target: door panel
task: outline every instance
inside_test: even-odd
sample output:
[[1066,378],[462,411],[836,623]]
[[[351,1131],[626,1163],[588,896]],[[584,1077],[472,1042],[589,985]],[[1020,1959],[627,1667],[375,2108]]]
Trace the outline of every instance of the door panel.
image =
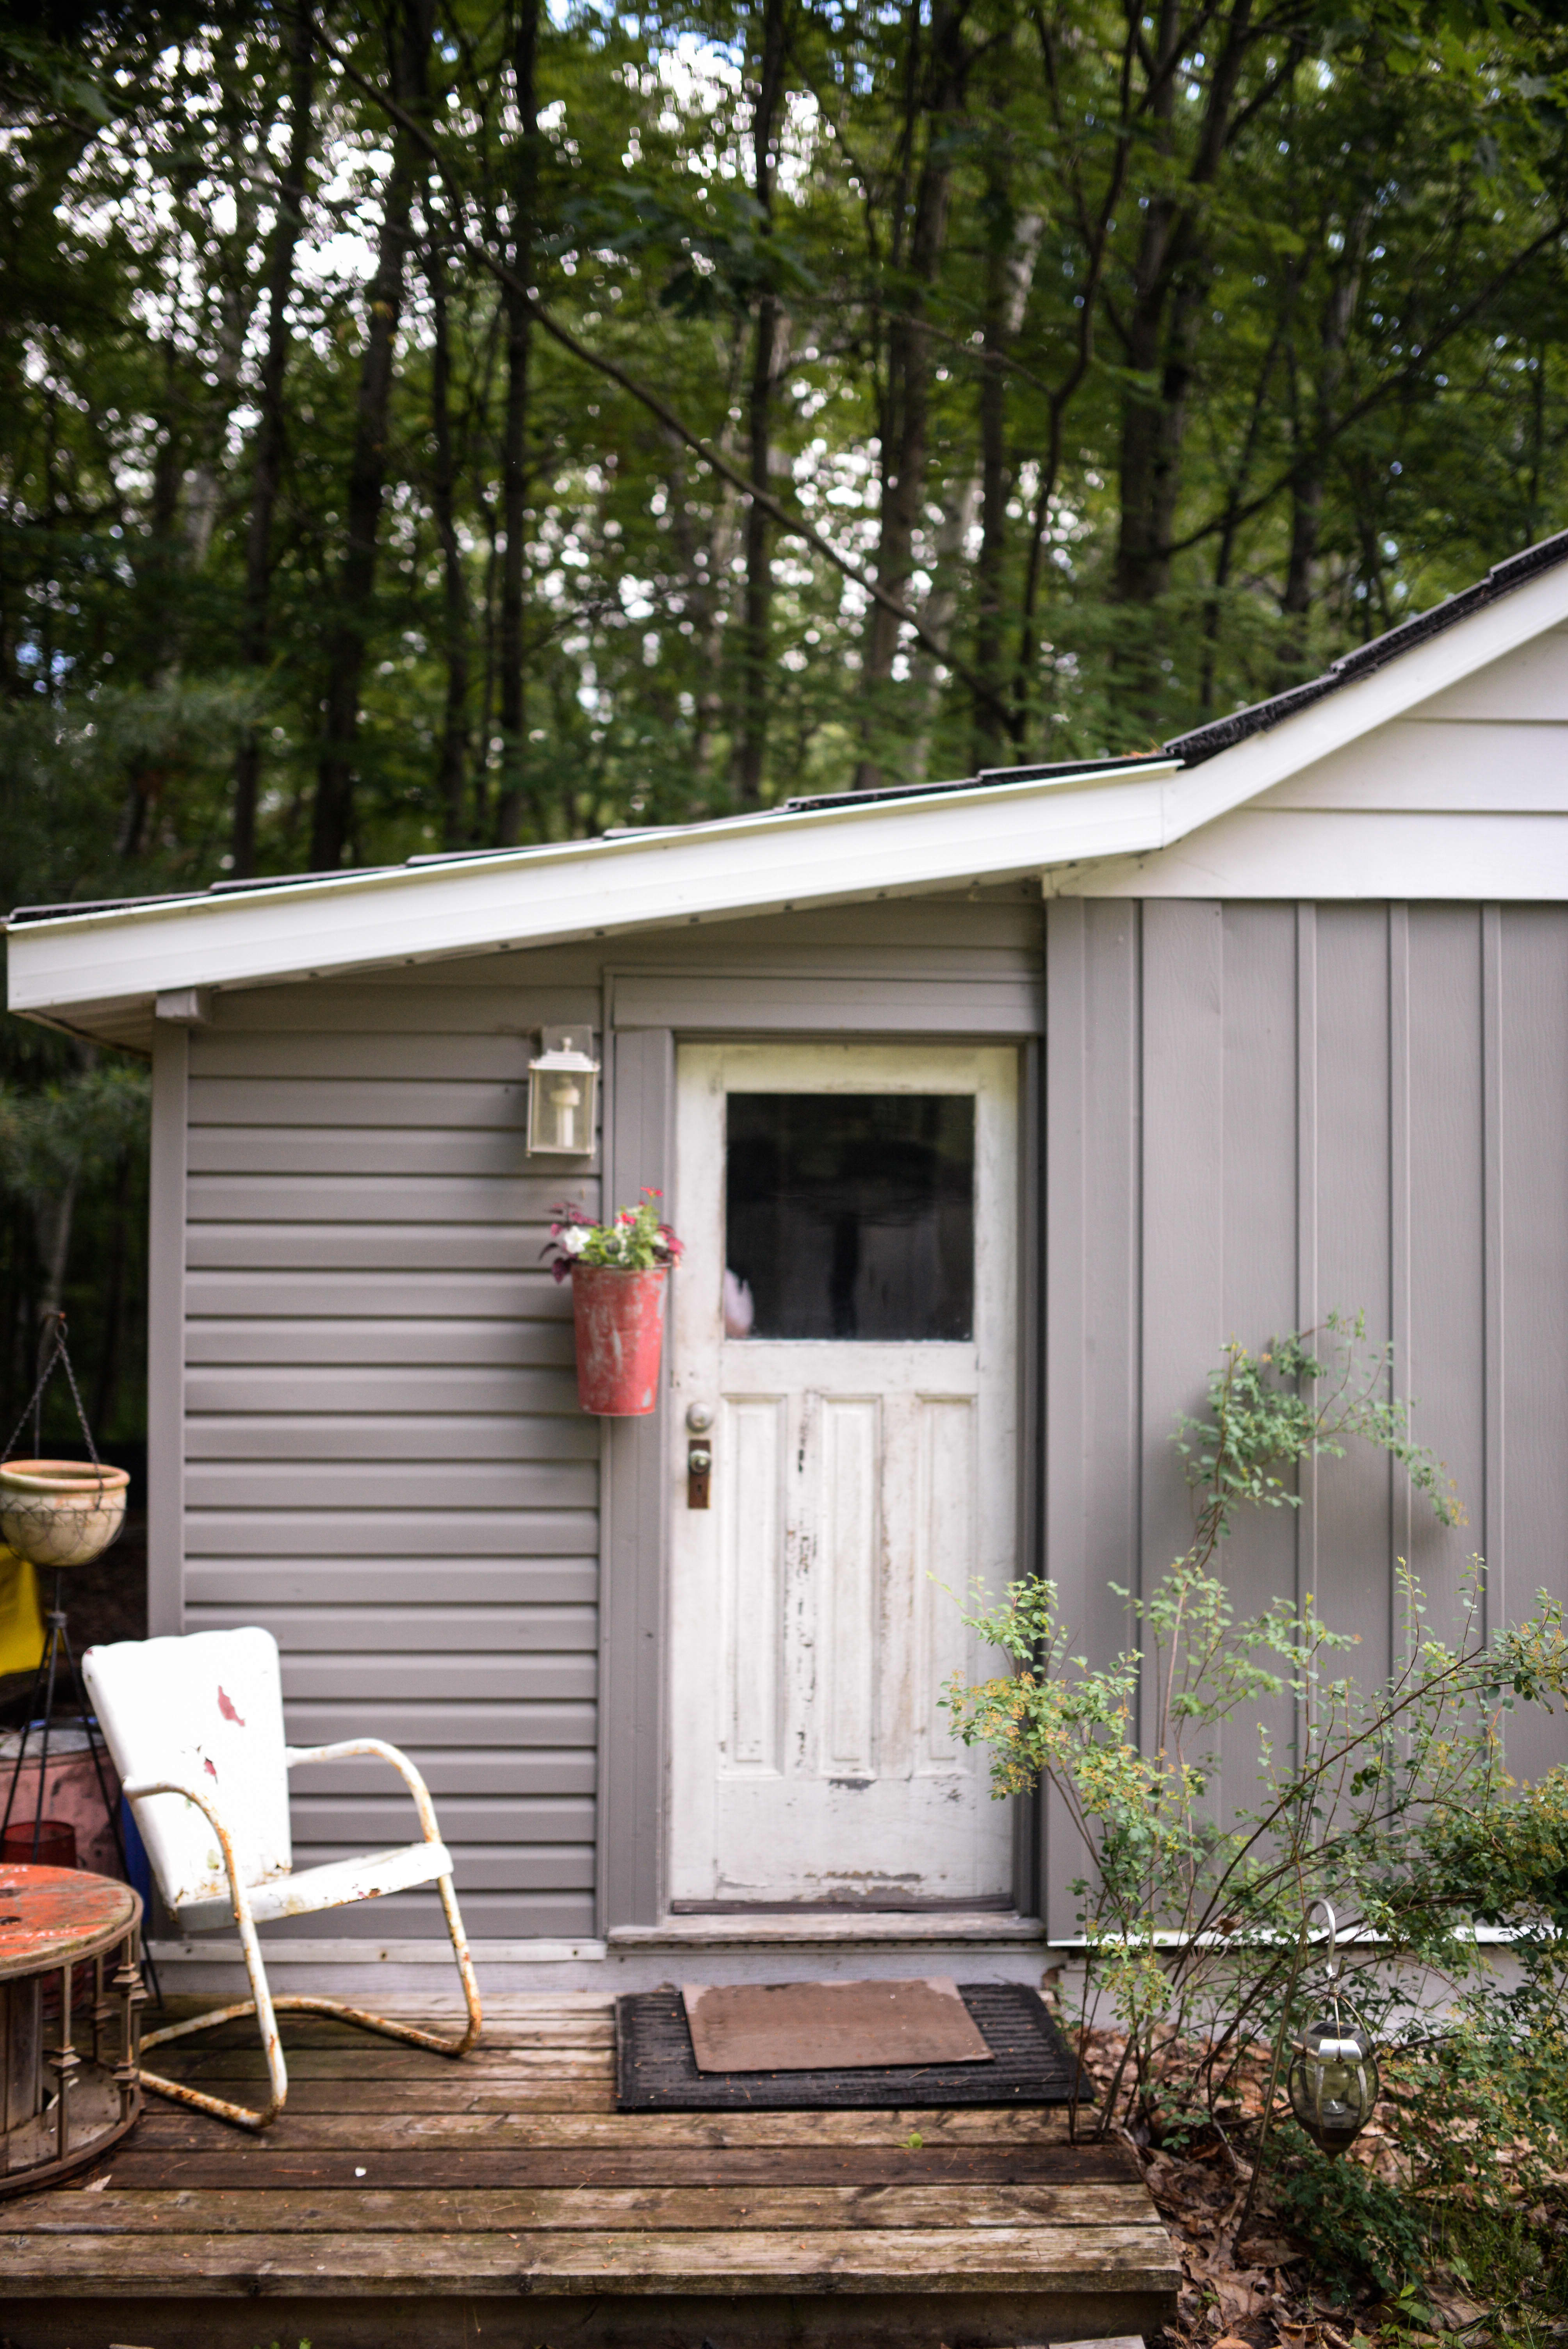
[[[991,1802],[983,1759],[955,1743],[938,1699],[948,1677],[992,1670],[961,1619],[975,1579],[997,1592],[1015,1573],[1016,1068],[1010,1051],[952,1047],[703,1045],[682,1048],[678,1064],[676,1213],[688,1252],[674,1284],[675,1499],[671,1550],[671,1897],[683,1902],[913,1901],[1006,1898],[1011,1889],[1010,1806]],[[686,1507],[686,1409],[713,1413],[711,1508]],[[726,1282],[727,1135],[746,1156],[727,1187],[734,1266]]]

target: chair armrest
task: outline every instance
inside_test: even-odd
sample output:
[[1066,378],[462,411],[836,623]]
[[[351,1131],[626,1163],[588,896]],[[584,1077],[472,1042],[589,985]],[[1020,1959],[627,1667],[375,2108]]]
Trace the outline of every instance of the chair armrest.
[[418,1809],[424,1841],[435,1843],[442,1840],[429,1794],[418,1767],[398,1749],[380,1739],[366,1738],[341,1741],[315,1748],[285,1748],[285,1764],[290,1769],[306,1764],[361,1757],[380,1758],[401,1775],[407,1786]]
[[148,1796],[165,1795],[180,1795],[201,1809],[219,1839],[228,1876],[235,1920],[242,1937],[253,1932],[248,1899],[241,1878],[230,1833],[209,1796],[199,1789],[173,1782],[140,1782],[122,1785],[121,1793],[131,1803]]

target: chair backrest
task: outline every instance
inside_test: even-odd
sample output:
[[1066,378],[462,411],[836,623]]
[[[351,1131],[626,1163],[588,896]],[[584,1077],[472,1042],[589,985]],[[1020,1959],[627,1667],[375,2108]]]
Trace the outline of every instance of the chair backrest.
[[[265,1629],[249,1628],[93,1647],[83,1657],[83,1678],[116,1768],[126,1784],[161,1779],[199,1788],[208,1795],[233,1842],[243,1883],[249,1888],[289,1871],[292,1863],[280,1670],[276,1641]],[[144,1797],[132,1807],[164,1900],[170,1909],[228,1893],[223,1856],[205,1814],[181,1796]]]

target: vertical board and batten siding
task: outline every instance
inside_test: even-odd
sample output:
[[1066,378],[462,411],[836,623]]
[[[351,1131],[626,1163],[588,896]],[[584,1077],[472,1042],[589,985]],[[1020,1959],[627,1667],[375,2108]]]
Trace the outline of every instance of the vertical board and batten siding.
[[[1281,1328],[1318,1324],[1331,1309],[1365,1309],[1370,1340],[1394,1341],[1397,1391],[1417,1398],[1414,1432],[1443,1457],[1469,1514],[1466,1526],[1445,1532],[1398,1469],[1364,1449],[1305,1474],[1299,1508],[1260,1514],[1238,1526],[1223,1562],[1239,1612],[1311,1591],[1329,1622],[1360,1636],[1359,1669],[1387,1671],[1401,1638],[1393,1560],[1406,1556],[1429,1589],[1435,1626],[1451,1631],[1468,1558],[1485,1553],[1490,1624],[1528,1612],[1538,1586],[1567,1598],[1560,1486],[1568,1446],[1568,906],[1081,899],[1048,907],[1046,1077],[1046,1561],[1086,1646],[1109,1656],[1132,1636],[1110,1582],[1145,1590],[1187,1542],[1191,1505],[1171,1435],[1177,1413],[1201,1408],[1206,1371],[1231,1336],[1255,1347]],[[1533,1719],[1510,1729],[1511,1764],[1530,1778],[1563,1758],[1561,1722]],[[1071,1932],[1074,1903],[1062,1888],[1081,1864],[1054,1815],[1047,1862],[1051,1930]],[[1222,1754],[1221,1805],[1244,1799],[1256,1738],[1252,1720]]]
[[[377,1733],[413,1752],[436,1794],[473,1935],[503,1939],[590,1933],[593,1925],[598,1430],[577,1411],[567,1292],[540,1264],[551,1202],[566,1191],[596,1208],[597,1181],[524,1171],[526,1030],[542,1020],[593,1018],[597,991],[567,984],[544,998],[469,983],[325,985],[225,996],[190,1040],[187,1109],[184,1456],[184,1625],[188,1630],[260,1621],[281,1641],[289,1735],[300,1743]],[[293,1791],[298,1862],[405,1839],[409,1812],[397,1783],[373,1764],[346,1764],[302,1774]],[[438,1930],[432,1903],[410,1895],[334,1914],[332,1930],[383,1938]]]
[[[951,899],[882,905],[640,936],[598,948],[490,955],[366,978],[220,993],[209,1026],[160,1034],[155,1059],[161,1361],[183,1361],[183,1396],[160,1389],[154,1577],[156,1630],[267,1624],[283,1648],[288,1734],[298,1743],[380,1733],[412,1752],[436,1793],[470,1933],[490,1941],[574,1936],[659,1914],[664,1753],[663,1517],[667,1485],[664,1418],[600,1429],[577,1408],[568,1292],[540,1264],[550,1204],[570,1195],[592,1211],[667,1177],[676,1031],[1035,1036],[1041,1026],[1041,910],[1037,894],[1016,886]],[[605,1024],[613,1029],[604,1054],[607,1178],[530,1170],[523,1148],[530,1035],[543,1022]],[[304,1864],[403,1839],[407,1806],[384,1773],[355,1763],[302,1775],[293,1787],[297,1862]],[[435,1903],[416,1894],[301,1921],[283,1932],[418,1939],[440,1933]]]

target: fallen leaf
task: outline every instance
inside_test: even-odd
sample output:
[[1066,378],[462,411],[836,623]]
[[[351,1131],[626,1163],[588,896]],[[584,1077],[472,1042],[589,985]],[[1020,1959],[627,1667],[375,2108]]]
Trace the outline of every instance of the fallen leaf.
[[1243,2271],[1233,2274],[1221,2273],[1214,2276],[1213,2282],[1221,2310],[1229,2325],[1261,2313],[1273,2303],[1276,2296],[1271,2281],[1260,2274]]
[[1454,2332],[1465,2332],[1491,2313],[1484,2306],[1459,2292],[1448,2290],[1428,2283],[1425,2287],[1425,2295],[1435,2314],[1446,2329]]

